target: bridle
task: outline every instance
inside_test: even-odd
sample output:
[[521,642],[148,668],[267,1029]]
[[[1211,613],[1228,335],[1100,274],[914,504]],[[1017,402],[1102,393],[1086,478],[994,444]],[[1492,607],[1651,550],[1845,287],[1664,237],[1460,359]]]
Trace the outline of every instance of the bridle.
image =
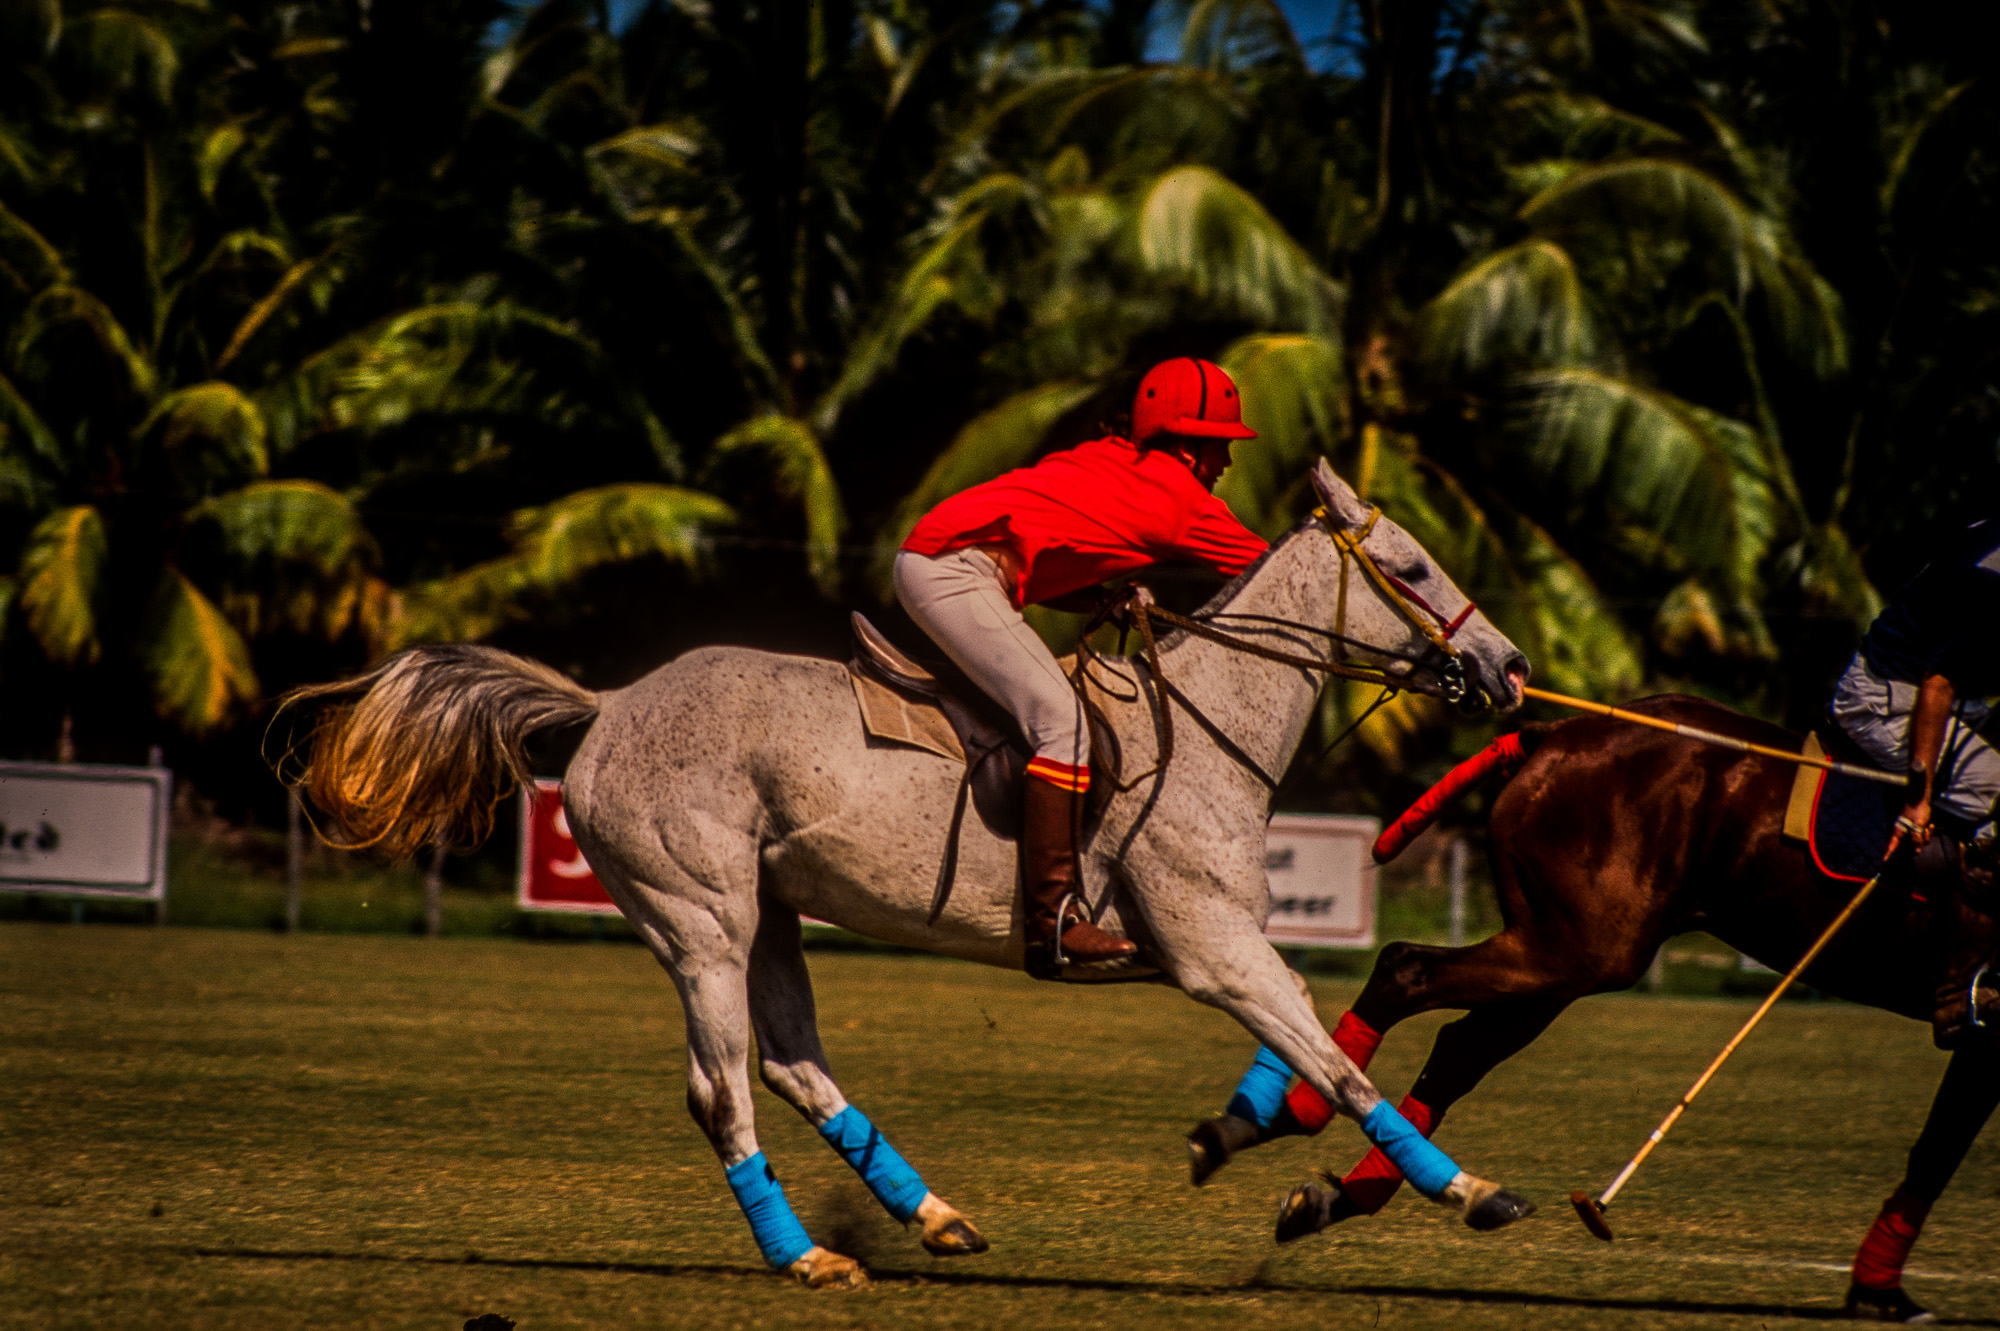
[[[1368,517],[1357,534],[1335,529],[1329,511],[1322,504],[1313,513],[1343,556],[1341,567],[1341,588],[1336,620],[1337,628],[1344,626],[1348,555],[1361,567],[1381,591],[1447,660],[1460,661],[1461,653],[1450,641],[1478,609],[1471,597],[1455,617],[1448,618],[1400,578],[1381,568],[1365,548],[1365,543],[1383,513],[1379,506],[1370,505]],[[1460,698],[1447,695],[1447,701],[1457,702]],[[1425,619],[1426,614],[1435,625]]]
[[[1152,707],[1160,746],[1155,766],[1128,780],[1110,779],[1121,792],[1164,770],[1173,753],[1173,727],[1169,701],[1177,702],[1235,759],[1275,790],[1277,783],[1160,670],[1156,622],[1245,654],[1333,677],[1382,685],[1386,691],[1378,706],[1408,681],[1378,667],[1348,663],[1345,652],[1352,647],[1428,669],[1437,676],[1439,695],[1460,707],[1476,700],[1462,653],[1451,641],[1478,608],[1471,598],[1456,616],[1448,618],[1405,582],[1382,568],[1364,546],[1383,513],[1372,504],[1365,522],[1354,532],[1337,528],[1327,507],[1320,505],[1311,516],[1340,552],[1340,579],[1333,630],[1266,615],[1220,611],[1199,619],[1180,615],[1155,605],[1143,588],[1133,585],[1099,611],[1086,625],[1078,649],[1079,665],[1074,683],[1082,697],[1093,665],[1117,673],[1089,643],[1090,634],[1104,623],[1122,619],[1138,632],[1156,689]],[[1441,664],[1356,640],[1345,633],[1351,560],[1387,601],[1427,639]],[[1218,619],[1262,623],[1327,639],[1336,654],[1333,661],[1272,648],[1212,626]],[[1098,681],[1098,687],[1113,697],[1121,696]]]

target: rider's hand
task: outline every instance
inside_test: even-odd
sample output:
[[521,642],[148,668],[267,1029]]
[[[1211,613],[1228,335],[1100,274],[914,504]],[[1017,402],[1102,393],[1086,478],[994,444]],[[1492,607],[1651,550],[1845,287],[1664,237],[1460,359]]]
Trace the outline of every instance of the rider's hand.
[[1929,842],[1931,831],[1931,808],[1927,797],[1905,807],[1895,826],[1887,853],[1892,856],[1906,840],[1919,849]]

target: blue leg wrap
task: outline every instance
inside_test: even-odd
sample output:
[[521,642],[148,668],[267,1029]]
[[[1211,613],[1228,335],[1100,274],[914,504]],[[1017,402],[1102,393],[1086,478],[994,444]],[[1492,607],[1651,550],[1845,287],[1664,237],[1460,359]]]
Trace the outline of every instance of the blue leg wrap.
[[725,1176],[750,1225],[754,1238],[767,1262],[782,1271],[807,1252],[813,1245],[791,1208],[762,1151],[726,1170]]
[[1229,1115],[1252,1122],[1261,1129],[1270,1127],[1282,1105],[1294,1071],[1268,1048],[1260,1047],[1252,1066],[1246,1073],[1224,1111]]
[[888,1213],[898,1221],[909,1221],[929,1191],[918,1174],[897,1152],[859,1109],[851,1104],[819,1129],[820,1134],[860,1176]]
[[1457,1165],[1384,1100],[1362,1122],[1363,1134],[1393,1162],[1411,1185],[1426,1198],[1436,1199],[1460,1172]]

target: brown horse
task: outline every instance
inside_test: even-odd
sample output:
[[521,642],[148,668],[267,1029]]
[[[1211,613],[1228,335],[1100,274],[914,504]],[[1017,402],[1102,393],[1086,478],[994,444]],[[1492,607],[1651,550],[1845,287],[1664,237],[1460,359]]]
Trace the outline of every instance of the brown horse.
[[[1679,933],[1703,929],[1779,972],[1791,968],[1850,898],[1856,885],[1821,874],[1804,847],[1780,836],[1795,766],[1608,719],[1585,717],[1525,730],[1526,758],[1493,803],[1488,834],[1503,930],[1487,940],[1460,949],[1396,942],[1382,949],[1367,986],[1336,1029],[1336,1041],[1362,1067],[1385,1032],[1411,1016],[1437,1009],[1467,1009],[1467,1015],[1443,1028],[1401,1111],[1427,1132],[1494,1067],[1530,1043],[1578,997],[1628,988],[1646,971],[1663,941]],[[1967,948],[1990,949],[1992,920],[1960,907],[1956,892],[1940,892],[1941,907],[1893,889],[1876,894],[1804,974],[1804,982],[1840,997],[1928,1022],[1945,975],[1956,974]],[[1921,1313],[1900,1289],[1900,1268],[1924,1216],[2000,1099],[2000,1047],[1981,1039],[1955,1053],[1905,1179],[1862,1248],[1849,1308],[1902,1321]],[[1296,1189],[1281,1211],[1278,1238],[1286,1242],[1381,1208],[1402,1183],[1391,1165],[1372,1155],[1338,1184]],[[1315,1096],[1295,1089],[1268,1122],[1227,1115],[1198,1126],[1188,1140],[1197,1184],[1246,1145],[1323,1126]],[[1664,695],[1631,709],[1771,746],[1797,748],[1799,736],[1700,699]]]

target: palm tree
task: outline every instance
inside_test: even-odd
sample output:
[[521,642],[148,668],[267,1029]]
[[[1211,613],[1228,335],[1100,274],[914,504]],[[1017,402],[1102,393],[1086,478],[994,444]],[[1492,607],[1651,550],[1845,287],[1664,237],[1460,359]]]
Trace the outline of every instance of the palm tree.
[[185,67],[216,59],[216,25],[203,15],[98,9],[73,17],[50,5],[12,15],[40,27],[12,49],[1,139],[16,147],[0,197],[6,264],[0,270],[0,319],[9,331],[0,360],[0,505],[23,534],[16,573],[0,585],[46,660],[68,672],[138,670],[154,711],[197,736],[225,725],[260,695],[249,640],[283,629],[327,639],[377,635],[388,608],[388,587],[373,575],[374,547],[348,500],[319,483],[271,478],[271,436],[263,409],[240,385],[216,376],[229,357],[208,339],[231,310],[247,325],[259,316],[231,300],[247,272],[290,258],[286,243],[218,202],[212,147],[224,120]]

